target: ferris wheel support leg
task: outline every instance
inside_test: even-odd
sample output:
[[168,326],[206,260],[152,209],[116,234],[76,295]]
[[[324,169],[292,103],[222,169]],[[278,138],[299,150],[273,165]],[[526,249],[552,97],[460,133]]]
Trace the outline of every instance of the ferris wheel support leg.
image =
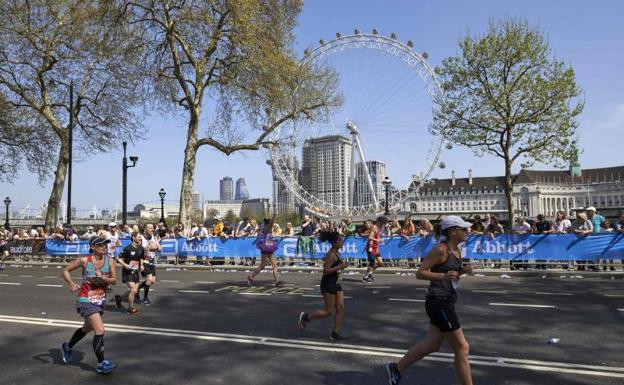
[[359,136],[360,135],[354,132],[353,137],[357,144],[357,147],[359,152],[360,158],[363,164],[364,173],[366,177],[367,183],[371,193],[375,206],[378,206],[379,204],[375,191],[369,171],[368,167],[364,153]]

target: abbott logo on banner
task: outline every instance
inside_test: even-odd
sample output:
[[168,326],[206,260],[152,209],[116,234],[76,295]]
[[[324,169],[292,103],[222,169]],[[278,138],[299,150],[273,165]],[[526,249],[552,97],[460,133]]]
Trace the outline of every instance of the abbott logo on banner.
[[470,252],[477,254],[484,254],[482,253],[491,254],[533,254],[534,250],[529,241],[517,243],[506,244],[496,240],[477,240],[471,248]]
[[[345,242],[340,250],[341,255],[342,254],[356,254],[358,250],[357,245],[355,242]],[[316,251],[320,253],[326,253],[331,249],[331,245],[328,243],[323,243],[321,244],[315,244],[316,248]]]
[[180,251],[188,253],[215,253],[219,252],[219,248],[217,243],[208,241],[202,242],[185,242],[182,246]]

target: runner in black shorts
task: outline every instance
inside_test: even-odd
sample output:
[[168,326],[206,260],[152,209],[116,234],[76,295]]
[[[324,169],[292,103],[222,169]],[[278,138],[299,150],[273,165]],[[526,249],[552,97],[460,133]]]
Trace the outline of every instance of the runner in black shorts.
[[149,289],[156,281],[156,252],[161,250],[160,244],[157,237],[154,233],[154,225],[150,223],[146,223],[144,230],[144,234],[142,240],[142,244],[144,251],[143,271],[140,274],[145,277],[145,281],[139,285],[138,290],[142,288],[144,289],[144,296],[142,302],[145,305],[151,305],[152,303],[149,299]]
[[138,232],[132,234],[132,243],[125,247],[117,259],[117,261],[122,267],[122,282],[126,283],[128,288],[127,292],[123,296],[119,295],[115,295],[115,300],[117,308],[121,310],[123,297],[127,296],[128,300],[128,306],[127,313],[133,315],[138,315],[139,311],[134,307],[135,297],[138,292],[138,282],[140,281],[139,272],[143,270],[143,266],[144,250],[142,246],[142,235]]
[[459,244],[465,242],[467,238],[467,231],[471,224],[456,216],[448,216],[442,222],[438,231],[441,231],[440,243],[432,250],[422,264],[417,273],[417,278],[430,281],[425,304],[425,308],[430,321],[426,339],[418,344],[411,347],[398,363],[387,363],[385,369],[390,385],[395,385],[399,384],[403,372],[411,365],[432,353],[438,351],[444,339],[454,348],[456,373],[462,385],[472,385],[472,380],[469,359],[469,345],[465,338],[455,311],[455,304],[457,300],[457,290],[460,275],[464,273],[471,274],[472,270],[470,266],[462,267],[462,258]]
[[301,312],[299,318],[299,325],[300,331],[303,331],[309,322],[314,319],[326,318],[335,314],[334,328],[330,336],[330,340],[343,340],[347,338],[340,334],[341,326],[344,315],[344,296],[342,286],[338,283],[340,271],[349,266],[349,262],[343,261],[340,257],[340,250],[343,245],[343,240],[339,233],[334,231],[322,231],[318,237],[321,242],[330,242],[332,246],[325,256],[323,274],[320,285],[321,293],[324,297],[325,309],[315,311],[311,313]]

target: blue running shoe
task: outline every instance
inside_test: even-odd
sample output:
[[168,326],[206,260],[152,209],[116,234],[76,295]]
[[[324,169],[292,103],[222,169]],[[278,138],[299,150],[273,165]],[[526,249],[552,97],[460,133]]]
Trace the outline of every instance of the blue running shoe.
[[402,377],[398,369],[398,365],[396,363],[392,362],[391,363],[387,363],[385,366],[385,370],[388,380],[388,384],[391,385],[398,385]]
[[148,299],[150,298],[145,298],[142,303],[143,303],[143,305],[147,306],[152,305],[152,302]]
[[103,360],[102,362],[98,364],[96,368],[96,372],[100,374],[108,374],[112,373],[115,369],[116,365],[111,362],[107,360]]
[[61,345],[62,356],[63,363],[67,364],[71,361],[72,355],[72,349],[70,349],[67,342],[63,342]]

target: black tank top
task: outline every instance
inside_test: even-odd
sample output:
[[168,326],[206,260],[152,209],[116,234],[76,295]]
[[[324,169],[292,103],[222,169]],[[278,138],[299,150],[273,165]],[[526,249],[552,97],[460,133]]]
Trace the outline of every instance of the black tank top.
[[[338,279],[339,275],[339,271],[335,271],[334,273],[326,275],[323,275],[321,281],[321,285],[326,286],[332,286],[337,284]],[[339,253],[336,253],[337,258],[336,259],[332,265],[331,268],[333,268],[341,264],[342,262],[341,258]]]
[[[457,301],[457,293],[453,286],[452,280],[436,280],[434,281],[430,281],[429,287],[427,293],[427,298],[449,301],[453,303]],[[444,263],[433,266],[430,271],[437,273],[445,273],[449,271],[456,271],[459,273],[462,265],[461,260],[456,257],[451,253],[450,249],[446,243],[444,243],[446,251],[447,259]]]

